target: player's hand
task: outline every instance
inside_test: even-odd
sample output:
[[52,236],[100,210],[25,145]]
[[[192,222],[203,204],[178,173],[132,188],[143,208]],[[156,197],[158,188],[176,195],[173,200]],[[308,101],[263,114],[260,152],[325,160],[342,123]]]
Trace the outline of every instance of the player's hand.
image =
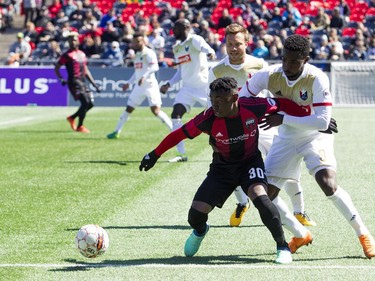
[[215,60],[216,59],[216,55],[213,53],[212,53],[208,54],[209,61],[210,60]]
[[170,86],[170,84],[168,83],[165,84],[160,87],[160,92],[163,94],[165,94],[168,90]]
[[61,85],[64,86],[68,83],[67,82],[65,79],[61,78],[60,81]]
[[273,127],[275,127],[281,125],[283,121],[284,115],[283,115],[275,113],[274,114],[268,115],[262,118],[260,123],[259,124],[261,129],[267,130]]
[[100,87],[96,84],[94,84],[94,88],[95,88],[97,93],[100,93],[101,91]]
[[141,77],[138,82],[138,84],[140,87],[143,83],[145,79],[144,77]]
[[127,84],[124,84],[122,88],[124,92],[125,91],[129,88],[129,83],[125,83]]
[[160,157],[156,155],[155,150],[152,151],[144,156],[140,164],[139,169],[141,172],[144,168],[145,171],[147,171],[152,168]]
[[338,129],[336,121],[333,117],[332,119],[331,117],[328,129],[324,131],[320,131],[318,132],[330,134],[334,133],[338,133]]

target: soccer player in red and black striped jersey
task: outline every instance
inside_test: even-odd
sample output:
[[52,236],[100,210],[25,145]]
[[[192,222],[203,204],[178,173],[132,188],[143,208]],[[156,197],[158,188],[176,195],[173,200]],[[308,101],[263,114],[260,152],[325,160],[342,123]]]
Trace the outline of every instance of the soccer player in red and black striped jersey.
[[178,129],[166,136],[156,149],[146,155],[142,160],[139,168],[146,171],[152,168],[162,154],[185,138],[193,139],[203,132],[209,135],[209,142],[213,149],[213,159],[206,178],[198,189],[193,200],[188,217],[188,222],[194,230],[187,240],[185,246],[185,256],[192,256],[197,252],[203,239],[209,228],[207,222],[209,213],[216,207],[221,208],[227,199],[237,186],[241,186],[259,212],[262,221],[271,233],[277,245],[277,252],[276,263],[288,263],[292,261],[290,250],[284,236],[279,214],[277,209],[270,200],[267,194],[267,181],[264,171],[264,163],[258,147],[258,124],[266,114],[272,114],[279,111],[284,111],[288,114],[299,116],[304,116],[308,114],[305,109],[286,99],[260,98],[239,98],[237,81],[233,78],[223,77],[213,81],[210,85],[210,99],[213,106],[202,112]]
[[[86,77],[98,93],[100,90],[96,84],[87,66],[87,58],[84,52],[78,49],[79,45],[78,33],[72,32],[69,36],[68,40],[70,49],[68,51],[61,55],[55,67],[55,72],[62,85],[68,85],[70,92],[74,98],[74,100],[79,100],[81,104],[77,112],[67,118],[67,120],[70,124],[72,129],[78,132],[86,133],[90,132],[83,124],[86,114],[94,105],[94,99],[93,94],[89,89],[85,82]],[[62,76],[60,72],[60,68],[65,64],[68,74],[67,82]],[[78,116],[78,124],[76,127],[75,120]]]

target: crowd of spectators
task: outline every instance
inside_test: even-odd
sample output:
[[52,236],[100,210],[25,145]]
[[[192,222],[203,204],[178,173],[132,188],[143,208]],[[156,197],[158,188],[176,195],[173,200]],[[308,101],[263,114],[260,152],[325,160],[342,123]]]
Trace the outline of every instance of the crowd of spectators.
[[216,52],[218,59],[223,58],[226,54],[224,39],[225,28],[228,24],[236,22],[246,27],[252,36],[247,53],[268,60],[280,60],[282,45],[287,36],[294,33],[305,35],[311,40],[311,50],[310,57],[314,60],[326,61],[355,60],[375,60],[375,0],[267,0],[235,1],[221,0],[217,1],[203,0],[188,1],[174,0],[163,1],[135,0],[66,0],[54,0],[46,7],[46,0],[23,0],[23,10],[25,15],[24,40],[28,41],[32,50],[27,61],[54,60],[68,48],[65,35],[72,31],[77,31],[80,35],[81,48],[91,60],[98,59],[99,65],[116,67],[131,64],[131,59],[134,53],[131,49],[130,42],[135,31],[144,33],[148,45],[156,51],[161,66],[171,65],[173,61],[172,47],[175,42],[170,30],[174,21],[181,18],[187,18],[192,24],[194,32],[202,36]]

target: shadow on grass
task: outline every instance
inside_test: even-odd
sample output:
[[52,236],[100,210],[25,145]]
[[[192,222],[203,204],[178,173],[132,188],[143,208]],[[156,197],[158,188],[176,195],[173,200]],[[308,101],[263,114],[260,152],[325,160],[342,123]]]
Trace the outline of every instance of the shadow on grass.
[[[151,229],[156,229],[177,230],[191,230],[192,228],[188,225],[152,225],[150,226],[101,226],[105,229],[115,229],[132,230]],[[234,228],[228,225],[211,225],[210,223],[210,228]],[[241,228],[251,228],[264,227],[264,225],[243,225],[245,226],[241,226]],[[78,228],[69,228],[65,230],[68,231],[77,231],[80,229]]]
[[82,262],[75,259],[65,259],[64,262],[71,263],[73,265],[60,268],[55,268],[48,271],[64,272],[75,271],[85,271],[97,268],[112,267],[144,267],[153,266],[157,267],[157,265],[164,266],[182,266],[187,267],[190,265],[194,266],[195,265],[243,265],[265,263],[269,263],[270,259],[265,259],[257,258],[257,256],[274,255],[276,253],[263,254],[256,255],[240,255],[204,256],[192,257],[176,256],[168,258],[148,258],[140,259],[118,260],[104,260],[100,262]]

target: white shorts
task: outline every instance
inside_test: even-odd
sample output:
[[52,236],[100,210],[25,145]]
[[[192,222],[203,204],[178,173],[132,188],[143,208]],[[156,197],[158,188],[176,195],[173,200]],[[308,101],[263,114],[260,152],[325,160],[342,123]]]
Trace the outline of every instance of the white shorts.
[[130,94],[127,102],[127,106],[131,106],[131,107],[135,108],[141,105],[143,101],[144,101],[147,97],[149,106],[161,106],[162,102],[158,84],[157,81],[145,82],[140,86],[138,84],[134,84],[134,87]]
[[333,145],[334,137],[332,134],[327,134],[322,133],[294,141],[290,139],[284,139],[279,136],[276,137],[266,158],[265,163],[266,174],[268,179],[268,182],[280,188],[282,188],[286,180],[294,180],[299,182],[301,173],[301,164],[303,159],[310,174],[315,175],[316,172],[324,168],[336,170],[337,163],[335,158]]
[[268,130],[264,130],[261,128],[259,128],[259,133],[258,148],[261,152],[264,158],[267,155],[270,149],[275,137],[278,133],[278,131],[277,127],[272,127],[272,128]]
[[200,103],[203,107],[207,107],[207,103],[208,97],[205,87],[199,88],[195,88],[186,86],[182,86],[180,90],[177,94],[175,99],[174,104],[183,104],[188,112],[190,112],[191,107],[193,107],[196,102]]

